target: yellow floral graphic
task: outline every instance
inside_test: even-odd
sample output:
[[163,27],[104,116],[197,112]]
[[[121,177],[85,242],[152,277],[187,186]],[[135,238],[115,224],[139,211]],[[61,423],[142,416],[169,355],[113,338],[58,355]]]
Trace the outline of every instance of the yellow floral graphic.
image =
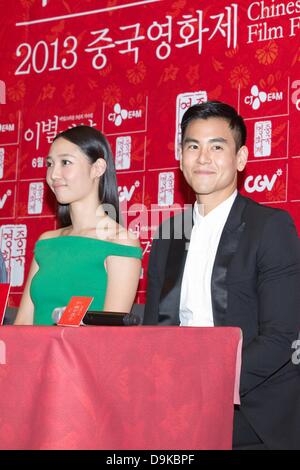
[[221,85],[217,85],[214,89],[208,92],[209,99],[212,100],[219,100],[222,94],[222,91],[223,89]]
[[43,101],[47,99],[53,99],[53,96],[56,89],[54,86],[49,83],[43,87],[41,95],[40,100]]
[[250,73],[248,69],[245,65],[238,65],[231,71],[229,80],[231,84],[232,88],[236,88],[241,87],[239,88],[244,88],[249,84],[250,78]]
[[131,97],[129,100],[129,104],[132,108],[133,109],[141,109],[144,113],[145,111],[145,95],[141,93],[138,93],[136,97],[137,98]]
[[171,65],[165,68],[163,73],[160,79],[159,84],[163,83],[161,82],[166,82],[170,80],[176,80],[178,71],[179,71],[179,68],[174,66],[172,63]]
[[30,7],[34,4],[35,0],[21,0],[21,5],[24,7]]
[[186,75],[186,77],[191,85],[192,85],[196,82],[199,81],[200,76],[199,75],[199,64],[195,64],[197,65],[190,65],[188,71]]
[[278,46],[276,42],[274,41],[269,41],[265,46],[259,49],[257,49],[255,56],[259,63],[265,65],[269,65],[273,63],[276,59],[278,55]]
[[100,76],[105,77],[112,71],[112,66],[110,63],[108,64],[102,69],[98,72]]
[[235,57],[239,50],[239,46],[237,44],[237,47],[233,49],[226,50],[225,52],[225,56],[229,58],[231,58]]
[[293,58],[292,65],[293,66],[297,63],[295,62],[300,62],[300,47],[299,47],[296,53]]
[[59,33],[60,33],[64,30],[65,26],[65,21],[60,21],[51,27],[49,31],[47,31],[46,39],[50,42],[56,40],[58,37]]
[[144,160],[144,141],[142,141],[137,145],[136,145],[132,154],[132,160],[135,161],[140,162]]
[[12,101],[16,102],[21,100],[24,97],[26,89],[25,85],[23,81],[19,80],[14,87],[9,87],[7,91],[8,98]]
[[146,74],[146,69],[145,65],[143,61],[141,61],[134,67],[128,70],[126,76],[127,74],[128,81],[133,84],[137,84],[141,83],[144,79]]
[[[117,5],[117,0],[108,0],[107,5],[107,7],[108,9]],[[111,16],[114,12],[114,10],[110,11],[107,13]]]
[[286,132],[287,124],[285,123],[283,123],[279,125],[272,131],[272,147],[273,149],[277,147],[282,143],[286,141],[286,136],[281,135]]
[[279,71],[274,74],[269,74],[267,78],[265,79],[260,79],[259,82],[260,87],[270,92],[274,92],[278,91],[278,87],[276,86],[276,82],[280,81],[281,77],[281,72]]
[[74,90],[75,85],[73,84],[71,84],[66,86],[62,95],[66,104],[70,103],[70,101],[74,100],[75,97]]
[[219,71],[224,69],[224,67],[222,63],[214,58],[213,56],[212,59],[212,64],[214,68],[218,73]]
[[182,13],[183,8],[186,6],[186,0],[177,0],[171,5],[171,9],[172,9],[170,12],[166,13],[170,15],[174,18],[176,17],[181,13]]
[[90,78],[89,78],[87,82],[88,83],[88,87],[92,90],[98,88],[98,83],[97,81]]
[[266,194],[266,200],[269,201],[284,201],[286,198],[286,192],[285,183],[281,180],[277,179],[277,181],[276,181],[272,191],[267,191]]
[[103,92],[103,100],[106,105],[112,105],[119,101],[121,97],[121,89],[117,85],[113,84],[106,87]]

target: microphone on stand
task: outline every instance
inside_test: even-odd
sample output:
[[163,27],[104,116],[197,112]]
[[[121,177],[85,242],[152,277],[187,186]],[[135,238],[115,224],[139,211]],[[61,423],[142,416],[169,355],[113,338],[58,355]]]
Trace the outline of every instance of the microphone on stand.
[[52,313],[52,319],[54,324],[57,324],[61,318],[64,311],[66,307],[58,307],[54,309]]
[[136,326],[141,324],[141,319],[137,314],[133,313],[127,313],[123,318],[123,322],[125,326]]
[[[85,326],[85,325],[122,326],[120,325],[129,326],[136,326],[141,324],[141,320],[140,316],[132,312],[127,314],[123,313],[112,312],[94,311],[88,311],[79,324]],[[57,324],[60,320],[66,307],[58,307],[53,310],[52,315],[53,324]]]

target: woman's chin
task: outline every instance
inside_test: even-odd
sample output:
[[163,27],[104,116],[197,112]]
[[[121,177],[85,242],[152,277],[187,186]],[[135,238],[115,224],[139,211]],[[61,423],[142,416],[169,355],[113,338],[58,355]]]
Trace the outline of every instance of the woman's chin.
[[62,205],[66,205],[70,204],[70,201],[68,199],[64,198],[60,198],[56,197],[57,202]]

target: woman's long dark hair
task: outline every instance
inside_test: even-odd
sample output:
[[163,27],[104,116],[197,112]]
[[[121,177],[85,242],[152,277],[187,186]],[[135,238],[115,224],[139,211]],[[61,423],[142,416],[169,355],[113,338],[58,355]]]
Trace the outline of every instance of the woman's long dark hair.
[[[119,224],[120,220],[119,202],[115,167],[111,148],[109,143],[103,134],[98,130],[88,126],[83,125],[71,128],[60,133],[54,138],[54,141],[59,138],[63,138],[78,146],[81,150],[88,158],[92,164],[98,160],[96,159],[103,158],[107,165],[105,173],[100,177],[98,190],[99,202],[103,205],[113,206],[115,214],[110,214]],[[57,213],[61,228],[72,224],[69,208],[69,204],[58,204],[58,209]]]

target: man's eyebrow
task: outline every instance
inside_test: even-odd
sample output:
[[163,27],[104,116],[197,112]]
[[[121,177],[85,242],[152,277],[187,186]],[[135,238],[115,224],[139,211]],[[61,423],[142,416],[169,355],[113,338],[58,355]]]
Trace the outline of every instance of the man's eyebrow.
[[[216,137],[208,140],[209,143],[213,143],[217,142],[222,143],[228,143],[228,140],[222,137]],[[195,143],[199,144],[200,143],[197,139],[189,137],[185,137],[183,141],[183,144],[188,143]]]
[[213,143],[215,142],[228,143],[228,140],[222,137],[218,137],[210,139],[209,138],[209,142]]
[[184,144],[187,143],[192,143],[190,142],[195,143],[199,143],[199,141],[197,139],[188,137],[185,137],[182,143]]

